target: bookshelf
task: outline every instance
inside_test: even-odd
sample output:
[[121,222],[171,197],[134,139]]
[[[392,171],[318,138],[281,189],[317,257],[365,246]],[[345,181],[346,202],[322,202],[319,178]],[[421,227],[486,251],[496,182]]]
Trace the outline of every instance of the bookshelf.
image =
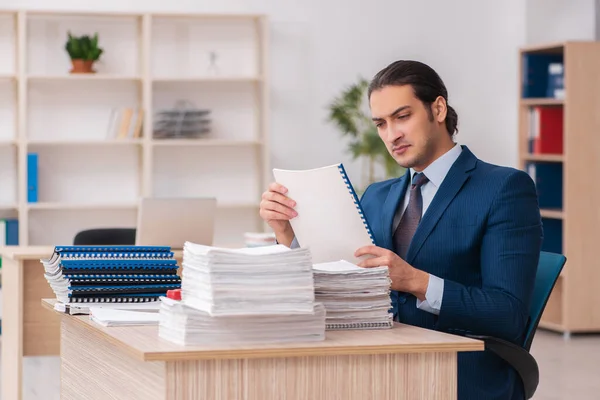
[[[82,229],[108,227],[135,227],[139,198],[147,196],[164,197],[215,196],[219,200],[214,244],[244,246],[244,232],[264,230],[258,211],[260,195],[268,183],[269,166],[268,127],[268,22],[265,16],[250,14],[190,14],[0,10],[0,127],[0,218],[17,218],[19,225],[19,245],[51,245],[71,243],[76,233]],[[182,100],[193,107],[210,110],[210,132],[200,138],[164,139],[155,137],[153,130],[156,112],[174,108]],[[99,46],[105,51],[93,74],[70,74],[70,60],[64,48],[69,30],[76,35],[99,33]],[[108,133],[111,113],[125,107],[142,110],[143,121],[139,136],[122,138]],[[31,152],[37,154],[37,201],[28,202],[28,156]],[[209,62],[216,53],[215,64]]]
[[[599,239],[600,215],[600,185],[594,175],[600,168],[599,150],[600,146],[600,121],[597,111],[600,107],[600,74],[597,67],[600,62],[600,42],[579,42],[575,41],[534,46],[520,49],[519,150],[520,168],[528,171],[536,181],[545,236],[543,250],[558,252],[566,255],[567,263],[551,295],[540,323],[540,327],[563,333],[567,337],[572,333],[600,331],[600,288],[600,258],[597,251]],[[548,80],[549,62],[563,64],[564,92],[544,91]]]

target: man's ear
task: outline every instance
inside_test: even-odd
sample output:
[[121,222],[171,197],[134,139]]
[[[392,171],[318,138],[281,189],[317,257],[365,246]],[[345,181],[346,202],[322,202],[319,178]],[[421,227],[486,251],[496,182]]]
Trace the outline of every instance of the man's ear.
[[445,120],[447,113],[447,103],[445,99],[441,96],[438,96],[434,102],[433,102],[432,106],[434,118],[438,123],[443,123]]

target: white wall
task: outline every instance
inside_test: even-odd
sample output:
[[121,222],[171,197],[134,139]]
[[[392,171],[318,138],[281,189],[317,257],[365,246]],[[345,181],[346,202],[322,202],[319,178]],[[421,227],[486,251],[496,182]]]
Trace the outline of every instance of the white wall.
[[596,6],[597,0],[527,0],[526,5],[526,42],[532,44],[570,40],[594,40],[596,33]]
[[194,0],[106,0],[102,3],[71,0],[3,0],[7,8],[42,9],[73,9],[173,11],[250,12],[266,13],[271,19],[271,107],[272,162],[274,167],[289,168],[309,168],[342,161],[346,164],[353,180],[358,178],[357,164],[351,165],[345,146],[334,127],[326,123],[326,105],[345,86],[361,75],[369,78],[388,63],[401,58],[418,59],[428,63],[440,73],[450,92],[450,103],[458,110],[460,132],[457,139],[471,148],[479,157],[491,162],[514,166],[517,162],[517,49],[525,40],[525,4],[520,0],[508,0],[501,2],[484,2],[477,0],[461,0],[430,2],[399,0],[374,0],[369,4],[362,0],[227,0],[205,2]]

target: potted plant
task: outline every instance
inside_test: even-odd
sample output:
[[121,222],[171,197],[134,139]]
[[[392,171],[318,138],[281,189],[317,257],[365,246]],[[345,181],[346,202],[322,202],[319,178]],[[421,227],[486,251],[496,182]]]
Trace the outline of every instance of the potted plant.
[[349,150],[354,159],[363,158],[367,161],[366,169],[367,181],[367,186],[379,179],[375,173],[376,165],[382,168],[384,174],[383,178],[390,178],[397,177],[404,173],[405,169],[398,164],[389,153],[376,128],[367,112],[366,97],[368,82],[363,78],[359,78],[357,82],[344,89],[341,93],[329,106],[329,121],[334,123],[343,135],[350,138]]
[[71,73],[96,73],[93,69],[93,65],[100,57],[103,52],[103,49],[98,47],[98,35],[97,33],[92,37],[85,35],[77,37],[72,35],[70,31],[68,33],[68,39],[65,45],[65,48],[72,62],[72,66]]

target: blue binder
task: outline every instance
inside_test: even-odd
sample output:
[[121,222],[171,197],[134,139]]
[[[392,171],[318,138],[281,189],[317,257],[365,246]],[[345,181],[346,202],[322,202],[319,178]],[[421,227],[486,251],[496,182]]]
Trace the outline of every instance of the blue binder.
[[45,270],[45,277],[54,291],[59,301],[66,303],[115,302],[138,302],[157,301],[160,296],[166,296],[167,290],[181,289],[181,278],[177,275],[178,265],[169,246],[56,246],[50,259],[42,260]]
[[29,153],[27,157],[27,181],[28,187],[27,193],[28,203],[34,203],[38,201],[38,153]]

